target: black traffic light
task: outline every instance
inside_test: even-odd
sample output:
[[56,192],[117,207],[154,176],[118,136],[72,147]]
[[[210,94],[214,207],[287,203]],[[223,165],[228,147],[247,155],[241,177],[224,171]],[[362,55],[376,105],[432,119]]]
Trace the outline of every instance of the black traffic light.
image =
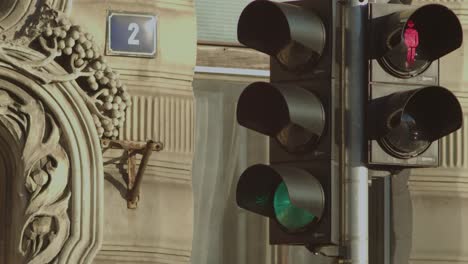
[[454,13],[445,6],[434,4],[417,7],[398,4],[372,4],[370,8],[370,51],[368,129],[369,148],[368,155],[369,166],[377,168],[381,167],[385,169],[388,165],[400,167],[434,167],[439,165],[439,139],[462,127],[462,110],[457,98],[446,88],[439,86],[439,63],[438,59],[461,46],[463,37],[460,22]]
[[333,46],[334,40],[333,1],[299,1],[284,3],[259,0],[251,3],[243,10],[238,23],[238,39],[244,45],[270,55],[270,82],[255,82],[246,87],[239,99],[237,107],[237,119],[239,124],[260,133],[270,136],[270,165],[258,164],[247,168],[240,177],[237,186],[236,200],[239,206],[253,212],[270,218],[270,244],[281,244],[304,245],[313,250],[318,247],[339,244],[339,204],[338,149],[335,142],[336,120],[336,89],[333,85]]

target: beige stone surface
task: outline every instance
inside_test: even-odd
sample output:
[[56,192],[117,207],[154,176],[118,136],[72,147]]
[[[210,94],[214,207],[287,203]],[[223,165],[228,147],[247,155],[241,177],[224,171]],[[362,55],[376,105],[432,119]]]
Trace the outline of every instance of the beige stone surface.
[[[166,148],[161,152],[157,152],[152,155],[144,176],[141,198],[137,210],[127,210],[125,198],[126,184],[118,167],[125,162],[120,160],[123,154],[121,150],[104,150],[105,175],[105,217],[104,240],[101,250],[94,263],[189,263],[191,254],[193,227],[192,169],[194,120],[193,113],[194,101],[192,89],[193,72],[196,58],[196,27],[193,1],[185,0],[140,0],[136,1],[122,0],[103,1],[75,0],[73,3],[72,20],[79,23],[95,36],[96,41],[102,50],[106,50],[106,19],[109,11],[117,11],[152,14],[157,16],[157,53],[155,58],[143,58],[112,56],[106,56],[107,61],[119,72],[131,95],[132,105],[127,111],[125,125],[121,130],[120,139],[142,142],[150,139],[163,142]],[[138,155],[137,166],[141,157]]]

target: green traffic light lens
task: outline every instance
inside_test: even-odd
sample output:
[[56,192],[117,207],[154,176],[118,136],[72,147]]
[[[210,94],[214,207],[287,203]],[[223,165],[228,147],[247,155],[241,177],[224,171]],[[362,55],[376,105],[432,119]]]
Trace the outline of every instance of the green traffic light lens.
[[309,212],[303,209],[297,207],[292,204],[289,195],[287,188],[283,181],[277,188],[274,195],[274,201],[273,205],[277,221],[284,227],[290,231],[296,231],[301,229],[305,227],[314,221],[315,216]]

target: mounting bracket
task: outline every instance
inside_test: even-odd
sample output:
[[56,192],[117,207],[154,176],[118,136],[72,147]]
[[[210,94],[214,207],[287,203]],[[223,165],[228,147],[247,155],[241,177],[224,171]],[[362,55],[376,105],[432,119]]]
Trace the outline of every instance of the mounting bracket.
[[[157,142],[150,140],[144,143],[142,142],[102,139],[102,146],[105,147],[120,149],[127,151],[127,160],[128,186],[126,200],[127,198],[127,209],[136,209],[138,205],[142,180],[147,164],[151,155],[153,151],[159,151],[163,150],[164,146],[162,142]],[[137,171],[136,168],[136,154],[140,154],[143,155],[139,166]]]

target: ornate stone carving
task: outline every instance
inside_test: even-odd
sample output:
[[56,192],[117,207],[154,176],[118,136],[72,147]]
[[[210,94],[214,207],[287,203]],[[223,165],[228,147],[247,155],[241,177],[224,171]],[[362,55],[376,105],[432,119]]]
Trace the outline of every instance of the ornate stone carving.
[[30,22],[30,18],[35,16],[42,11],[38,7],[47,5],[56,10],[67,13],[70,11],[72,0],[2,0],[0,3],[0,33],[3,39],[9,38],[13,36],[23,34],[25,27],[28,27],[28,22]]
[[20,139],[24,138],[23,142],[20,167],[23,171],[11,176],[23,178],[28,200],[20,240],[19,250],[28,264],[50,263],[58,254],[69,235],[70,221],[67,211],[69,204],[70,192],[67,187],[69,175],[69,161],[66,153],[59,143],[60,137],[59,128],[51,115],[45,112],[42,104],[24,93],[18,93],[11,95],[0,86],[0,119],[3,124],[9,127],[13,137]]
[[[17,37],[19,35],[24,35],[26,28],[30,26],[31,18],[36,16],[42,12],[42,11],[39,7],[47,5],[56,10],[67,13],[71,7],[71,0],[2,0],[0,3],[0,32],[3,41],[4,40]],[[23,41],[27,41],[27,39],[23,39]]]
[[[8,211],[10,226],[6,229],[9,235],[1,234],[6,242],[5,256],[0,256],[0,263],[55,264],[82,263],[90,263],[97,251],[102,239],[102,227],[103,215],[97,210],[102,210],[102,182],[103,178],[102,155],[92,116],[78,92],[81,88],[74,82],[53,83],[45,85],[41,85],[29,76],[19,73],[10,65],[0,62],[0,141],[1,147],[0,155],[16,157],[11,159],[4,170],[0,171],[0,178],[6,179],[10,189]],[[44,55],[32,51],[15,54],[25,63],[29,60],[44,59]],[[52,63],[43,69],[58,74],[65,74],[64,70],[56,63]]]
[[[0,60],[6,62],[22,72],[45,84],[54,82],[77,81],[83,89],[79,91],[80,95],[87,104],[89,109],[93,114],[99,137],[117,138],[119,134],[119,129],[125,123],[125,110],[131,103],[127,88],[121,81],[118,73],[108,66],[98,47],[93,41],[93,36],[85,32],[79,25],[73,25],[63,13],[52,9],[48,4],[41,7],[42,12],[24,29],[24,35],[34,39],[28,44],[33,48],[45,54],[47,57],[40,60],[24,62],[17,59],[18,52],[24,52],[27,47],[20,46],[14,41],[0,44]],[[44,67],[54,61],[58,61],[67,71],[67,74],[58,75],[44,71]]]
[[[91,35],[86,33],[78,25],[72,25],[66,16],[52,7],[59,1],[47,1],[43,5],[38,1],[40,12],[30,17],[16,33],[14,38],[0,42],[0,142],[4,156],[19,156],[11,160],[5,171],[0,171],[0,178],[9,178],[8,183],[11,192],[9,200],[12,204],[8,205],[11,225],[8,229],[8,235],[2,234],[6,249],[4,255],[0,255],[0,263],[54,264],[91,263],[102,240],[102,215],[103,191],[102,153],[99,144],[99,137],[118,137],[118,129],[124,122],[124,112],[131,99],[115,72],[107,65],[93,41]],[[0,17],[0,32],[2,21]]]

